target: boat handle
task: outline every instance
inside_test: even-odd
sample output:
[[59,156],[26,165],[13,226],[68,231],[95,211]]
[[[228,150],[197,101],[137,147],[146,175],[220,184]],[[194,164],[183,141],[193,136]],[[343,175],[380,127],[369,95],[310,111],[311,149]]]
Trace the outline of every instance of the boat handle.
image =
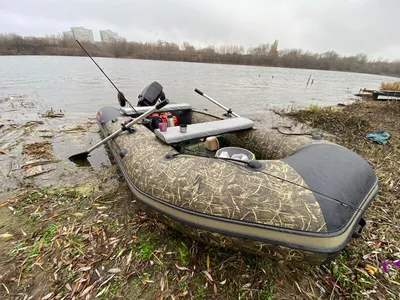
[[361,218],[358,223],[358,229],[356,229],[353,233],[352,237],[355,238],[360,238],[362,235],[365,229],[367,223],[365,219],[363,218]]

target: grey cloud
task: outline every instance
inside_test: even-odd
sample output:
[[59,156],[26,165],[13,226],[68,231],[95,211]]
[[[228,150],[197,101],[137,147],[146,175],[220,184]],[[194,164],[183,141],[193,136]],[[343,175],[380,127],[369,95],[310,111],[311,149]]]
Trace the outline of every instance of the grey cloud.
[[381,56],[391,59],[400,59],[400,40],[397,36],[396,18],[400,7],[400,2],[396,0],[388,0],[384,2],[377,0],[367,0],[338,1],[328,0],[320,1],[292,0],[282,1],[242,0],[223,1],[209,0],[196,1],[190,0],[150,0],[144,1],[108,0],[32,1],[15,0],[0,2],[0,32],[16,32],[23,35],[35,35],[56,34],[73,26],[84,26],[93,30],[98,39],[98,29],[110,28],[129,40],[146,41],[160,39],[180,43],[187,41],[200,46],[211,44],[235,44],[247,47],[269,42],[279,39],[279,48],[300,48],[314,52],[322,52],[334,50],[341,54],[349,55],[364,52],[375,58]]

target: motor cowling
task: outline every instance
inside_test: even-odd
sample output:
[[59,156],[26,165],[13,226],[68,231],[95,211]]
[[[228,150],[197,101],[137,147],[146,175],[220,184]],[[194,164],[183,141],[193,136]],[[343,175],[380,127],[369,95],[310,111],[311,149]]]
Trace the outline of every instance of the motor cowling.
[[163,91],[163,87],[158,82],[154,81],[154,82],[147,86],[138,97],[139,99],[137,105],[138,106],[154,106],[157,102],[160,98],[160,100],[164,100],[165,99],[165,95]]

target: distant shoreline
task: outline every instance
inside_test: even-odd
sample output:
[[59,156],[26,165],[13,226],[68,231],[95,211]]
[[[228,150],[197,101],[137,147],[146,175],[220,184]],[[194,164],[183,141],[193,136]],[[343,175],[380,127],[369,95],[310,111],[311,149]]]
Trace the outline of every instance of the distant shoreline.
[[[354,56],[341,56],[333,51],[320,54],[308,52],[298,49],[288,49],[278,50],[278,41],[276,40],[272,45],[264,44],[246,50],[243,46],[230,45],[217,47],[213,46],[198,49],[187,43],[180,45],[163,41],[141,43],[143,42],[128,42],[124,40],[111,43],[96,42],[92,43],[82,43],[88,52],[94,57],[123,58],[168,61],[238,65],[251,66],[272,67],[349,72],[387,76],[400,77],[400,61],[369,61],[366,55],[361,53]],[[38,55],[61,56],[86,56],[74,40],[57,37],[40,38],[32,37],[23,37],[13,34],[0,34],[0,55]]]
[[[312,70],[337,72],[350,73],[385,76],[389,77],[400,78],[400,74],[389,74],[366,72],[348,71],[344,70],[324,69],[301,67],[274,66],[260,65],[244,64],[240,63],[224,62],[218,62],[196,61],[167,59],[149,58],[127,57],[115,57],[107,55],[90,55],[94,58],[101,58],[124,59],[149,60],[152,61],[165,61],[174,62],[193,63],[208,64],[221,65],[244,66],[248,66],[264,68],[274,68],[293,69]],[[72,57],[88,57],[84,54],[73,54],[69,55],[51,54],[20,54],[22,53],[16,54],[4,54],[0,53],[0,57],[15,56],[49,56]]]

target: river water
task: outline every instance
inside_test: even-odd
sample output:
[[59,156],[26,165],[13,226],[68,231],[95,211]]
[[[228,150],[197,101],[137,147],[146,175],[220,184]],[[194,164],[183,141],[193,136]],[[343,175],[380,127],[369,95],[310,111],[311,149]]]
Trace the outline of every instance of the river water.
[[[193,91],[196,87],[243,116],[260,118],[267,109],[275,108],[301,107],[317,104],[322,106],[348,102],[356,98],[352,95],[362,88],[378,89],[382,81],[395,81],[397,78],[375,75],[328,71],[249,66],[226,65],[110,58],[94,58],[97,62],[125,95],[132,104],[136,104],[138,95],[144,87],[153,81],[157,81],[162,85],[167,96],[172,102],[186,102],[199,109],[207,109],[214,112],[220,112],[220,109]],[[40,104],[37,109],[42,111],[51,108],[63,110],[69,117],[93,116],[101,106],[117,105],[115,90],[89,58],[85,57],[41,56],[1,56],[0,61],[0,98],[21,95],[30,100]],[[306,84],[311,74],[307,89]]]
[[[68,160],[69,156],[87,149],[97,143],[101,138],[94,118],[97,111],[104,106],[117,106],[116,91],[88,57],[33,56],[0,56],[0,194],[17,189],[21,185],[47,186],[60,182],[75,183],[88,180],[95,170],[111,163],[103,146],[90,153],[89,162],[95,169],[85,169],[78,172],[76,166]],[[382,81],[395,81],[396,78],[373,75],[312,70],[175,62],[108,58],[95,58],[98,63],[133,104],[137,104],[137,96],[150,82],[157,81],[164,86],[164,91],[171,102],[183,102],[191,104],[194,108],[207,110],[214,113],[222,113],[221,109],[204,98],[195,93],[193,89],[198,88],[242,116],[250,117],[261,126],[269,126],[281,124],[287,125],[288,119],[282,120],[268,110],[276,108],[306,107],[314,103],[323,106],[349,102],[356,98],[352,95],[362,88],[378,89]],[[32,146],[36,149],[44,149],[46,143],[51,145],[50,150],[56,161],[34,167],[26,165],[39,158],[26,153],[25,149]],[[65,117],[59,118],[48,118],[42,114],[52,108],[56,114],[61,110]],[[311,78],[307,89],[306,83]]]

